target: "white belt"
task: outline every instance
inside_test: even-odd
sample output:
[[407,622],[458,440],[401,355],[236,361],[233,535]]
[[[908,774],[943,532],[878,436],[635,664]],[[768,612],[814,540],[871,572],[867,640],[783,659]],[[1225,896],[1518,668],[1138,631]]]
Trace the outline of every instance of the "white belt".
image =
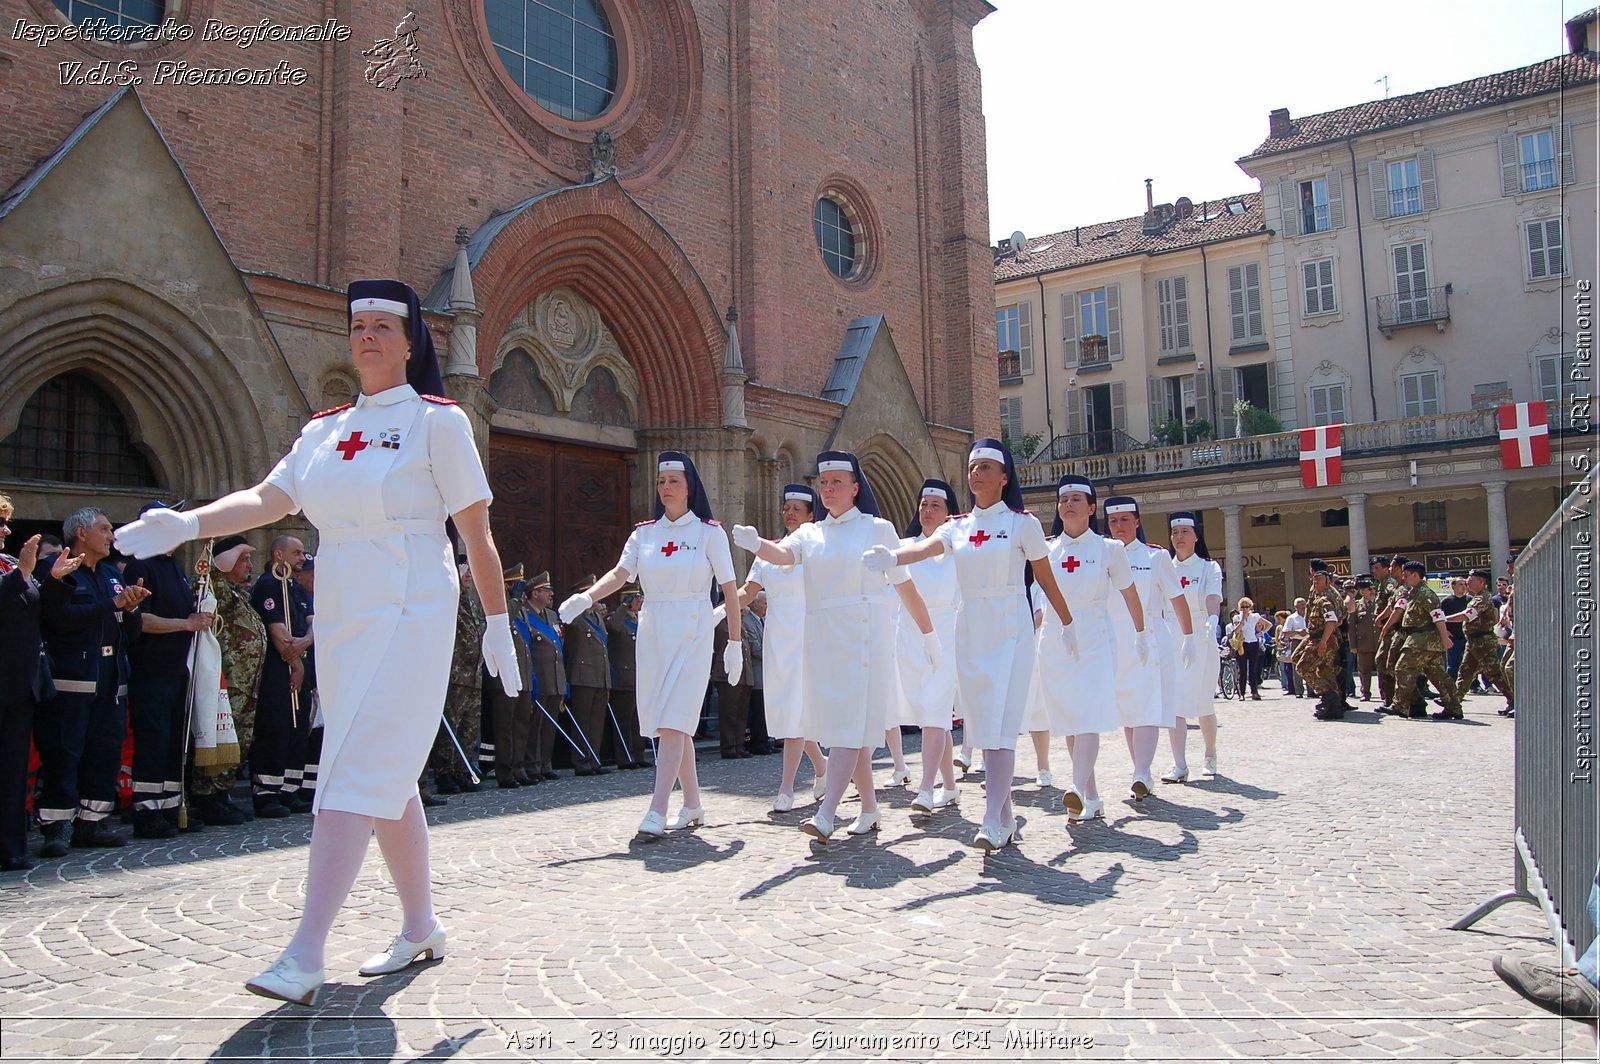
[[710,607],[709,589],[699,592],[677,593],[663,593],[647,591],[644,592],[646,606],[656,602],[697,601],[703,602]]
[[1009,596],[1024,597],[1024,588],[1020,585],[1013,585],[994,586],[978,589],[970,592],[963,590],[962,595],[963,601],[967,601],[1005,597]]
[[388,521],[352,527],[318,530],[320,544],[329,545],[348,542],[374,540],[396,535],[435,535],[443,537],[445,533],[443,522],[430,519],[406,519]]
[[[73,694],[96,694],[99,687],[98,681],[88,680],[73,680],[57,679],[53,681],[53,685],[58,692]],[[125,697],[127,693],[127,684],[117,686],[116,693],[117,697]]]
[[876,595],[857,594],[827,598],[815,601],[807,601],[807,610],[829,610],[854,605],[869,605],[874,602],[887,603],[882,594]]

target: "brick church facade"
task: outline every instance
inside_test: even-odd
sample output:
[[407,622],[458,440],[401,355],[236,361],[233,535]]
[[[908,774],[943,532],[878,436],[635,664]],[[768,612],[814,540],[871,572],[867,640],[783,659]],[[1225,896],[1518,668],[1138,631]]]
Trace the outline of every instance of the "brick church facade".
[[629,524],[649,514],[655,451],[676,446],[695,455],[721,517],[775,530],[778,488],[814,473],[814,452],[829,445],[858,451],[891,517],[903,520],[922,476],[958,478],[972,433],[994,432],[997,395],[982,105],[970,31],[992,9],[973,0],[426,0],[417,4],[118,0],[123,25],[165,24],[147,40],[115,40],[79,0],[24,0],[0,40],[0,108],[26,117],[0,132],[0,486],[18,502],[19,530],[93,502],[123,521],[148,497],[208,499],[261,478],[310,414],[354,395],[341,290],[352,278],[398,276],[422,293],[452,395],[473,415],[496,494],[496,531],[507,561],[554,569],[559,584],[608,567]]

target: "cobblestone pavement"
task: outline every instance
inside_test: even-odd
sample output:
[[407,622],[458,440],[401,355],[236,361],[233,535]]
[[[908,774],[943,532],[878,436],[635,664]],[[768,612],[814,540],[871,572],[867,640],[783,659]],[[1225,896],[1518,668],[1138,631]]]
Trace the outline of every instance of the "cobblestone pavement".
[[[437,899],[451,938],[446,961],[366,981],[355,967],[396,933],[399,912],[374,848],[329,946],[330,980],[316,1009],[272,1005],[240,989],[288,940],[299,908],[310,818],[255,823],[110,851],[79,851],[0,881],[0,1059],[547,1060],[575,1059],[904,1060],[1116,1059],[1593,1060],[1593,1029],[1543,1014],[1503,987],[1489,966],[1497,952],[1553,954],[1542,917],[1531,905],[1506,906],[1466,933],[1447,925],[1511,882],[1511,722],[1494,715],[1498,699],[1470,698],[1465,723],[1405,722],[1361,712],[1340,723],[1313,722],[1309,705],[1269,690],[1263,702],[1221,702],[1221,778],[1165,787],[1143,804],[1125,800],[1129,772],[1123,743],[1107,737],[1100,761],[1107,820],[1068,827],[1056,791],[1037,788],[1028,744],[1019,755],[1017,804],[1026,821],[1021,846],[987,858],[968,846],[983,804],[976,772],[965,785],[962,808],[914,825],[906,789],[887,791],[884,831],[814,849],[798,829],[810,808],[769,815],[778,758],[723,761],[701,752],[708,825],[652,844],[632,840],[651,780],[644,771],[457,797],[432,820]],[[1191,764],[1200,765],[1198,732],[1191,728]]]

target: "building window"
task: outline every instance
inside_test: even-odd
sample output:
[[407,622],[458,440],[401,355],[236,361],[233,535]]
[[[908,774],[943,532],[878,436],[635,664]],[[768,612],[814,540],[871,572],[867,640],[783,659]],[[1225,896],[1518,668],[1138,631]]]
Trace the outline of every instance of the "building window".
[[1333,313],[1338,310],[1334,281],[1334,261],[1330,258],[1304,263],[1302,267],[1305,316],[1311,316]]
[[598,0],[485,0],[486,24],[498,58],[513,80],[541,107],[568,121],[586,121],[599,117],[612,104],[618,85],[618,52],[616,39]]
[[1022,398],[1000,399],[1000,417],[1002,434],[1009,440],[1011,446],[1018,446],[1025,435],[1022,411]]
[[1329,207],[1327,182],[1324,177],[1299,182],[1300,230],[1302,234],[1314,233],[1327,231],[1332,228]]
[[1109,311],[1107,291],[1104,287],[1078,292],[1078,319],[1081,331],[1080,366],[1090,366],[1109,362]]
[[1310,388],[1310,405],[1313,425],[1318,426],[1346,423],[1346,392],[1343,382],[1325,385],[1315,385]]
[[1471,397],[1472,409],[1477,410],[1495,410],[1499,405],[1513,401],[1513,394],[1506,380],[1476,384]]
[[82,484],[151,487],[157,486],[157,479],[149,462],[135,445],[122,412],[107,392],[86,376],[68,372],[45,383],[24,405],[16,431],[0,444],[0,476]]
[[1186,374],[1179,376],[1166,378],[1163,382],[1166,417],[1177,419],[1186,426],[1195,420],[1198,412],[1197,407],[1196,383],[1194,374]]
[[1232,333],[1232,341],[1237,344],[1265,340],[1263,307],[1260,282],[1259,263],[1248,263],[1228,268],[1228,277]]
[[[138,28],[158,26],[166,16],[166,0],[55,0],[55,5],[72,23],[81,25],[90,20],[104,20],[107,26]],[[96,35],[107,40],[119,40],[110,32]],[[140,35],[131,39],[143,40],[144,36]]]
[[1561,277],[1566,274],[1562,222],[1559,217],[1526,223],[1524,227],[1528,253],[1529,279],[1535,281]]
[[1348,508],[1335,508],[1321,511],[1320,518],[1321,527],[1326,528],[1349,527],[1349,513]]
[[1546,129],[1520,135],[1518,139],[1519,158],[1521,169],[1521,188],[1525,193],[1553,187],[1557,184],[1556,165],[1553,130]]
[[1401,418],[1407,418],[1431,415],[1440,413],[1440,379],[1437,371],[1400,375]]
[[1442,501],[1431,501],[1413,503],[1414,542],[1441,542],[1447,539],[1446,504]]
[[[1558,356],[1553,355],[1540,357],[1536,362],[1536,381],[1540,399],[1552,406],[1564,399],[1571,399],[1576,395],[1580,381],[1573,376],[1579,372],[1575,353]],[[1581,379],[1586,382],[1590,379],[1585,370]]]
[[1032,347],[1031,304],[1021,303],[997,308],[996,313],[999,376],[1001,384],[1020,383],[1020,377],[1033,373]]
[[814,217],[815,237],[824,262],[833,275],[842,279],[849,279],[855,275],[858,260],[857,249],[857,230],[844,205],[832,196],[825,196],[817,200]]
[[1428,274],[1425,245],[1421,242],[1396,246],[1393,250],[1393,261],[1395,274],[1396,320],[1401,323],[1429,320],[1430,307],[1429,303]]
[[1419,213],[1423,210],[1421,182],[1418,159],[1411,158],[1388,163],[1389,215],[1395,217]]
[[1159,280],[1157,288],[1160,354],[1171,355],[1192,351],[1192,334],[1187,293],[1187,278],[1183,276]]

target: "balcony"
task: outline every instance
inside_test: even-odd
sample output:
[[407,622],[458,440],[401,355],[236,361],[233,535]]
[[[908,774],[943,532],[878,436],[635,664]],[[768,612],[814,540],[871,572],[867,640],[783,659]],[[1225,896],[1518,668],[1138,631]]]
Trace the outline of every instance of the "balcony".
[[998,373],[1000,386],[1022,384],[1022,376],[1020,360],[1020,353],[1016,351],[1001,351],[998,356]]
[[1090,369],[1102,366],[1110,366],[1108,339],[1105,335],[1092,334],[1083,336],[1080,340],[1078,365],[1080,369]]
[[1058,435],[1035,455],[1035,462],[1055,462],[1096,455],[1120,454],[1141,449],[1142,444],[1126,433],[1115,429]]
[[1390,338],[1395,330],[1418,325],[1433,323],[1441,333],[1450,320],[1449,297],[1453,291],[1453,285],[1449,284],[1442,287],[1415,291],[1404,294],[1392,294],[1374,297],[1378,326],[1386,338]]

